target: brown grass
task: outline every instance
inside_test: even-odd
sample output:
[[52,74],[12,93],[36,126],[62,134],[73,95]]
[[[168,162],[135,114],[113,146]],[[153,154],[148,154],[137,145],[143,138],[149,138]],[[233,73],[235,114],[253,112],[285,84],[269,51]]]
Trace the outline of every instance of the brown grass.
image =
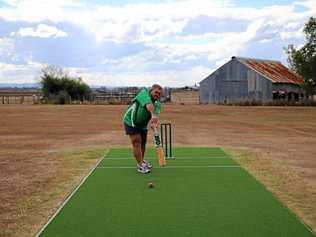
[[249,151],[237,149],[231,149],[227,148],[226,151],[250,173],[258,180],[262,183],[286,206],[310,229],[315,232],[316,214],[315,216],[316,207],[315,209],[316,194],[315,185],[309,183],[300,176],[299,170],[296,169],[283,160],[272,160],[267,154],[263,153],[251,154]]
[[[93,165],[96,161],[109,147],[118,146],[129,146],[129,140],[124,134],[121,122],[125,106],[51,106],[1,105],[0,111],[0,236],[33,236]],[[166,121],[171,121],[173,125],[175,145],[188,146],[219,146],[224,147],[251,173],[262,182],[286,205],[307,224],[316,230],[316,156],[316,109],[312,107],[234,107],[197,105],[193,106],[173,105],[164,105],[161,118]]]

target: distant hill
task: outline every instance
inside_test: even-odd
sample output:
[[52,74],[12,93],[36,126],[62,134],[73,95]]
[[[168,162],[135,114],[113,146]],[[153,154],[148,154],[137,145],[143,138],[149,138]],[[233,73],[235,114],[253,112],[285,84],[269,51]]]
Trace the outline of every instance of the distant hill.
[[0,83],[0,88],[22,88],[20,89],[27,88],[39,88],[41,87],[40,83]]

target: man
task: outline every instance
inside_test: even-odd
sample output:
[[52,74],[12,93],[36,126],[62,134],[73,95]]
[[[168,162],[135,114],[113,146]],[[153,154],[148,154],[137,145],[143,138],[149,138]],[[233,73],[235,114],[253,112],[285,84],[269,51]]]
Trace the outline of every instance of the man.
[[161,105],[159,100],[162,94],[162,88],[159,84],[154,84],[149,90],[146,88],[140,91],[132,101],[131,105],[130,105],[125,113],[123,118],[125,130],[126,134],[129,135],[132,145],[133,149],[133,153],[137,163],[137,171],[143,174],[150,173],[151,164],[144,160],[144,156],[146,147],[148,128],[147,130],[148,123],[152,130],[157,129],[158,123],[159,122],[158,117],[160,113],[160,109]]

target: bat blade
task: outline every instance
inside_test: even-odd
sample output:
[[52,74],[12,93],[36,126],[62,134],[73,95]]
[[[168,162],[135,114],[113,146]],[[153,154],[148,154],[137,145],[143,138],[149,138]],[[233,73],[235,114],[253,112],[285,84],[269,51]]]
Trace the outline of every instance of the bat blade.
[[156,148],[156,153],[158,161],[160,167],[162,167],[166,165],[166,161],[165,159],[164,152],[161,146],[157,147]]
[[166,165],[166,162],[163,149],[161,145],[161,142],[159,134],[157,131],[158,130],[155,130],[153,140],[154,140],[154,144],[156,149],[156,153],[158,161],[160,167],[162,167]]

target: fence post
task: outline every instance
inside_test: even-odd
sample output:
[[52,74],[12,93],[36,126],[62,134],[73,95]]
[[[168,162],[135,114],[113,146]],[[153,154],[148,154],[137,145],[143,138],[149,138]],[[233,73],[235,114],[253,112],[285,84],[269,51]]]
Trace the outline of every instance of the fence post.
[[34,95],[32,96],[33,100],[33,104],[37,104],[37,98],[36,97],[38,96]]

